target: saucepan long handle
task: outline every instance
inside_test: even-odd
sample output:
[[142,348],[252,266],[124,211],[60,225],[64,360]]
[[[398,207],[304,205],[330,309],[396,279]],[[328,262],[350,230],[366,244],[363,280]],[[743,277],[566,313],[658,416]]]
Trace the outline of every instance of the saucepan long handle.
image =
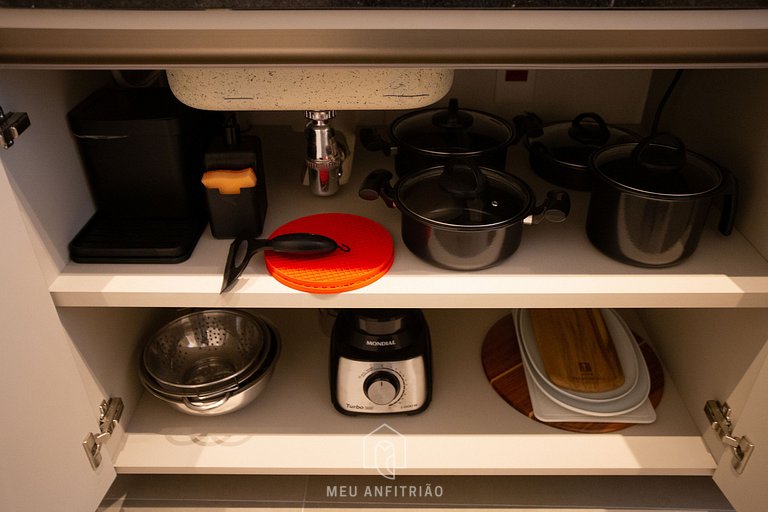
[[338,249],[345,251],[350,251],[346,245],[339,245],[335,240],[323,235],[308,233],[290,233],[276,236],[270,239],[258,239],[239,237],[234,240],[230,246],[224,271],[224,276],[221,293],[225,292],[231,288],[248,265],[253,255],[263,250],[272,250],[276,252],[300,254],[311,256],[316,255],[323,255],[331,253]]

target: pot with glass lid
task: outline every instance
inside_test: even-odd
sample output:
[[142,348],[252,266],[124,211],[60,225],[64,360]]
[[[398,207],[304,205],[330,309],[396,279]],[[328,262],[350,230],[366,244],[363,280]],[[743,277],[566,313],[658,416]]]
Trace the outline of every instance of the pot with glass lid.
[[505,169],[508,148],[519,140],[522,131],[516,128],[517,123],[526,120],[520,115],[511,123],[500,117],[483,111],[460,108],[457,99],[451,98],[447,107],[423,109],[404,114],[393,121],[389,128],[389,140],[385,140],[373,130],[365,129],[360,134],[363,145],[368,149],[394,155],[395,171],[398,176],[403,176],[416,170],[444,164],[451,158],[462,158],[474,161],[484,167],[501,170]]
[[589,159],[592,153],[605,146],[626,142],[636,142],[641,138],[629,130],[618,126],[606,123],[601,116],[593,112],[586,112],[578,115],[570,121],[556,122],[544,125],[537,115],[528,113],[523,142],[529,153],[529,162],[534,172],[552,184],[572,190],[590,191],[592,183],[592,173],[589,167]]
[[566,192],[555,190],[549,192],[545,201],[537,206],[534,193],[527,183],[515,176],[478,165],[474,162],[461,159],[450,159],[447,164],[414,171],[401,178],[393,187],[390,183],[392,175],[388,170],[378,170],[368,175],[360,189],[360,196],[371,201],[381,197],[389,207],[399,209],[401,213],[401,236],[409,250],[424,261],[440,267],[455,270],[477,270],[497,265],[513,254],[520,245],[524,224],[537,224],[543,220],[558,222],[564,221],[570,211],[570,198]]
[[678,138],[668,134],[656,134],[638,143],[615,144],[597,151],[591,156],[590,166],[593,171],[593,189],[590,199],[586,224],[587,234],[593,245],[607,255],[619,261],[643,267],[663,267],[678,264],[690,256],[697,247],[711,206],[717,201],[722,201],[718,229],[722,235],[729,235],[733,229],[736,206],[737,182],[731,173],[708,158],[688,150]]

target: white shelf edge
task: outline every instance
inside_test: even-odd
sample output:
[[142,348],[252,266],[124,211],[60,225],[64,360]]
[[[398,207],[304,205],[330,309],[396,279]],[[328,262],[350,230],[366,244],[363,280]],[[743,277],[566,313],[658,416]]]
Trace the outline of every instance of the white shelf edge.
[[[582,435],[422,435],[404,437],[407,454],[405,463],[395,468],[395,474],[414,475],[424,474],[507,475],[523,474],[534,475],[712,475],[716,466],[699,436],[627,437],[618,434]],[[366,465],[365,457],[367,436],[331,435],[260,435],[256,436],[204,434],[197,436],[165,436],[150,434],[130,434],[114,463],[117,473],[296,474],[377,474],[377,469]]]
[[336,294],[311,294],[290,289],[267,276],[247,277],[236,292],[222,295],[217,292],[221,285],[221,276],[198,276],[193,279],[180,276],[136,276],[86,277],[63,275],[56,279],[50,289],[55,305],[66,307],[271,307],[275,308],[382,307],[396,303],[402,307],[438,308],[543,307],[768,307],[768,277],[759,276],[735,277],[720,275],[663,275],[653,278],[635,275],[539,275],[513,276],[462,274],[431,277],[404,275],[389,275],[363,289]]

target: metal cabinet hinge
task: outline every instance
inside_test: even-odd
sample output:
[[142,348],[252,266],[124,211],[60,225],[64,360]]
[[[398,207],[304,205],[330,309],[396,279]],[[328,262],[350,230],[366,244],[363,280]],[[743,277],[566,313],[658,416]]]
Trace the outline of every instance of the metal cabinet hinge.
[[733,456],[732,461],[732,465],[737,474],[741,474],[743,471],[755,447],[746,436],[736,437],[733,436],[733,426],[730,416],[732,411],[726,402],[721,404],[718,400],[709,400],[704,409],[712,428],[717,434],[722,442],[731,449]]
[[94,470],[100,466],[102,460],[101,447],[111,436],[121,417],[123,410],[123,401],[119,398],[111,398],[107,401],[102,401],[99,407],[100,416],[99,419],[99,433],[89,433],[83,441],[83,446],[86,452],[88,458]]
[[0,145],[5,149],[10,148],[23,131],[30,126],[30,121],[26,112],[11,112],[5,113],[0,106]]

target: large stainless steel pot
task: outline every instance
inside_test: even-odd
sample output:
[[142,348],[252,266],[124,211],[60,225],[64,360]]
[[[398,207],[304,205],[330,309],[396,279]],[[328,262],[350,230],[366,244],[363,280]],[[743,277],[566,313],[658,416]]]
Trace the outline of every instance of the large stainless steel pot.
[[593,154],[590,161],[594,176],[593,189],[590,199],[586,226],[588,236],[593,245],[607,255],[619,261],[643,267],[663,267],[678,264],[690,256],[696,249],[710,209],[717,199],[723,200],[718,230],[724,235],[730,234],[733,228],[736,208],[737,184],[733,174],[702,155],[686,150],[681,141],[666,134],[658,134],[639,143],[618,144],[606,147]]

